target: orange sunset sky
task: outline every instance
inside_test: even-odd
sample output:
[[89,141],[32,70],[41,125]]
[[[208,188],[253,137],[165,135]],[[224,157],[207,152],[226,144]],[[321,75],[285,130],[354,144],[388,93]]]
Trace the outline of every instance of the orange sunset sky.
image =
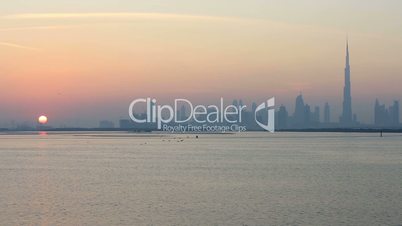
[[162,102],[167,102],[177,97],[203,102],[215,103],[221,96],[230,101],[238,97],[248,104],[275,96],[279,104],[285,104],[292,114],[295,96],[302,92],[308,104],[321,106],[328,101],[332,108],[332,120],[337,121],[341,110],[345,55],[345,40],[348,33],[351,53],[352,95],[354,111],[363,122],[373,122],[372,108],[376,97],[388,105],[394,100],[402,100],[402,2],[397,0],[373,1],[314,1],[308,0],[294,1],[230,0],[178,1],[152,0],[146,1],[124,0],[62,0],[56,1],[46,0],[16,1],[0,2],[0,127],[10,125],[12,120],[19,122],[32,122],[41,114],[49,115],[49,124],[56,126],[96,126],[99,120],[106,119],[116,121],[120,118],[127,118],[127,111],[130,101],[136,98],[151,96]]

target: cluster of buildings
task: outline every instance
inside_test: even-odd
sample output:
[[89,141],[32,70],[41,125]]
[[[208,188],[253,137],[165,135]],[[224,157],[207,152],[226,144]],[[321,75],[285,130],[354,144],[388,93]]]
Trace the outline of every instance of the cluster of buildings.
[[[344,73],[344,80],[343,95],[342,112],[338,121],[331,121],[331,109],[329,103],[325,103],[322,110],[317,106],[311,106],[304,101],[302,94],[296,96],[294,112],[290,112],[282,105],[276,109],[275,126],[277,130],[295,129],[344,128],[402,128],[400,121],[399,101],[393,101],[392,105],[388,107],[380,103],[378,99],[374,101],[374,120],[372,124],[363,124],[359,122],[357,116],[352,112],[351,72],[349,50],[348,42],[346,42],[346,59]],[[261,130],[256,121],[266,124],[268,120],[268,115],[267,111],[259,111],[256,115],[257,103],[252,103],[251,108],[247,108],[242,113],[240,126],[246,126],[248,130]],[[156,123],[136,123],[129,119],[121,119],[115,129],[149,131],[158,129]],[[32,130],[36,128],[34,124],[27,122],[19,124],[13,122],[8,126],[3,127],[19,130]],[[189,112],[184,105],[177,109],[176,114],[179,120],[187,119]],[[103,120],[99,122],[99,129],[114,129],[115,125],[113,121]],[[237,107],[245,106],[242,100],[234,100],[231,104]],[[135,118],[147,118],[146,113],[135,114]],[[197,121],[191,120],[187,122],[187,124],[197,125]],[[226,123],[216,123],[222,125]]]
[[323,114],[323,118],[321,121],[320,112],[320,108],[316,105],[313,110],[309,105],[304,103],[303,97],[301,94],[296,98],[295,105],[295,110],[293,115],[289,115],[285,107],[286,106],[280,106],[277,114],[276,129],[295,129],[318,128],[397,128],[401,127],[400,120],[399,103],[398,101],[394,101],[392,106],[387,109],[384,105],[380,105],[379,101],[376,99],[374,110],[374,124],[370,125],[363,125],[358,122],[357,115],[352,113],[351,81],[349,47],[347,42],[346,47],[345,81],[343,92],[343,107],[341,116],[339,118],[339,122],[330,122],[330,107],[328,103],[325,104]]
[[387,109],[385,105],[381,105],[378,100],[375,101],[374,114],[374,125],[380,127],[398,127],[400,124],[399,113],[400,115],[399,108],[399,102],[394,100],[393,105],[392,105]]
[[322,119],[320,108],[319,106],[314,106],[314,108],[304,102],[303,96],[301,94],[296,97],[295,108],[295,112],[291,115],[289,114],[285,106],[281,105],[276,113],[276,129],[294,129],[317,128],[325,128],[337,126],[335,124],[330,122],[330,107],[328,103],[325,104],[323,117]]
[[[387,108],[376,100],[374,110],[374,124],[370,125],[362,125],[358,120],[356,114],[353,114],[352,107],[350,59],[348,41],[346,44],[346,58],[344,74],[345,78],[345,82],[343,90],[343,97],[342,112],[338,122],[331,122],[331,109],[329,103],[325,103],[324,109],[321,116],[320,106],[311,106],[305,103],[302,94],[297,96],[295,102],[295,109],[293,113],[289,113],[285,106],[281,105],[276,112],[275,123],[277,129],[298,129],[321,128],[397,128],[401,127],[399,119],[399,101],[394,101],[392,106]],[[241,125],[247,126],[247,130],[262,130],[256,123],[254,112],[257,106],[256,103],[252,103],[250,111],[243,112]],[[157,126],[153,124],[136,124],[130,120],[123,118],[120,122],[120,128],[125,129],[153,130]],[[265,123],[268,117],[266,112],[260,112],[255,116],[259,122]],[[186,110],[183,105],[176,114],[181,118],[186,118]],[[236,106],[243,106],[242,100],[234,100],[232,104]],[[145,117],[145,115],[139,115],[139,117]],[[195,122],[188,122],[194,124]]]
[[276,113],[276,129],[298,129],[321,128],[398,128],[402,127],[400,120],[399,101],[394,101],[392,105],[387,108],[384,104],[381,105],[378,100],[375,101],[374,110],[374,123],[366,126],[358,121],[356,114],[353,114],[351,120],[347,122],[343,121],[341,115],[339,122],[331,122],[331,112],[330,105],[326,102],[322,113],[319,106],[312,107],[304,102],[303,96],[301,94],[296,98],[295,105],[295,110],[293,114],[289,114],[285,106],[281,105]]

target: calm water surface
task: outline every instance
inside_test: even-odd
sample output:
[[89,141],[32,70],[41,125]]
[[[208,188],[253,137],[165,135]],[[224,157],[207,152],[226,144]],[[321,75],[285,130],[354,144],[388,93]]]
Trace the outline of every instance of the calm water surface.
[[247,133],[231,135],[202,135],[196,140],[193,135],[146,135],[115,133],[76,134],[30,134],[0,135],[0,225],[402,225],[402,135],[388,133],[382,139],[376,134],[299,133]]

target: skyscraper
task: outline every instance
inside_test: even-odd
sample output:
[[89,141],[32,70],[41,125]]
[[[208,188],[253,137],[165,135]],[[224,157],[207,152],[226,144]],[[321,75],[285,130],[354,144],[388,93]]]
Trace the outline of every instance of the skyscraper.
[[301,95],[297,96],[295,104],[295,111],[293,115],[293,126],[297,128],[301,128],[305,125],[306,121],[306,108],[304,103],[303,96],[300,94]]
[[279,108],[278,112],[277,110],[277,115],[276,120],[277,120],[276,124],[278,129],[283,129],[287,128],[288,124],[288,113],[285,107],[286,106],[281,105]]
[[394,105],[390,108],[392,109],[391,112],[391,122],[393,126],[399,126],[400,122],[399,115],[400,114],[399,111],[399,101],[394,101],[393,104]]
[[340,123],[345,126],[351,126],[353,122],[352,115],[352,108],[351,91],[350,72],[349,55],[348,40],[346,43],[346,56],[345,77],[344,93],[343,98],[343,110],[342,114],[340,118]]
[[328,103],[328,101],[325,105],[324,112],[324,123],[330,123],[330,107]]
[[312,115],[312,121],[316,123],[319,123],[320,121],[320,110],[318,106],[315,106],[314,111]]
[[398,127],[399,125],[399,102],[394,100],[393,105],[392,105],[387,109],[385,105],[384,104],[380,104],[380,103],[377,98],[375,102],[374,115],[374,123],[376,126],[387,127]]

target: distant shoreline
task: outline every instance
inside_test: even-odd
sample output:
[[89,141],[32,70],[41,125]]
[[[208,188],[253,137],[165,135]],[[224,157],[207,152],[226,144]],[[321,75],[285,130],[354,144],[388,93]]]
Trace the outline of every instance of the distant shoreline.
[[[57,128],[35,129],[25,129],[27,130],[21,129],[22,130],[14,129],[8,129],[0,128],[0,133],[8,133],[41,132],[119,132],[140,133],[163,132],[159,130],[134,129],[130,129],[110,128],[111,129],[103,128]],[[274,132],[327,132],[350,133],[382,133],[380,132],[387,133],[402,133],[402,128],[394,128],[396,129],[388,128],[384,129],[378,128],[309,128],[305,129],[279,129]],[[268,132],[261,130],[249,130],[245,132]],[[203,134],[203,132],[199,133],[190,133],[193,134]],[[226,133],[215,133],[218,134],[228,134]],[[212,134],[210,133],[204,132],[206,134]],[[170,133],[171,132],[165,132]]]

